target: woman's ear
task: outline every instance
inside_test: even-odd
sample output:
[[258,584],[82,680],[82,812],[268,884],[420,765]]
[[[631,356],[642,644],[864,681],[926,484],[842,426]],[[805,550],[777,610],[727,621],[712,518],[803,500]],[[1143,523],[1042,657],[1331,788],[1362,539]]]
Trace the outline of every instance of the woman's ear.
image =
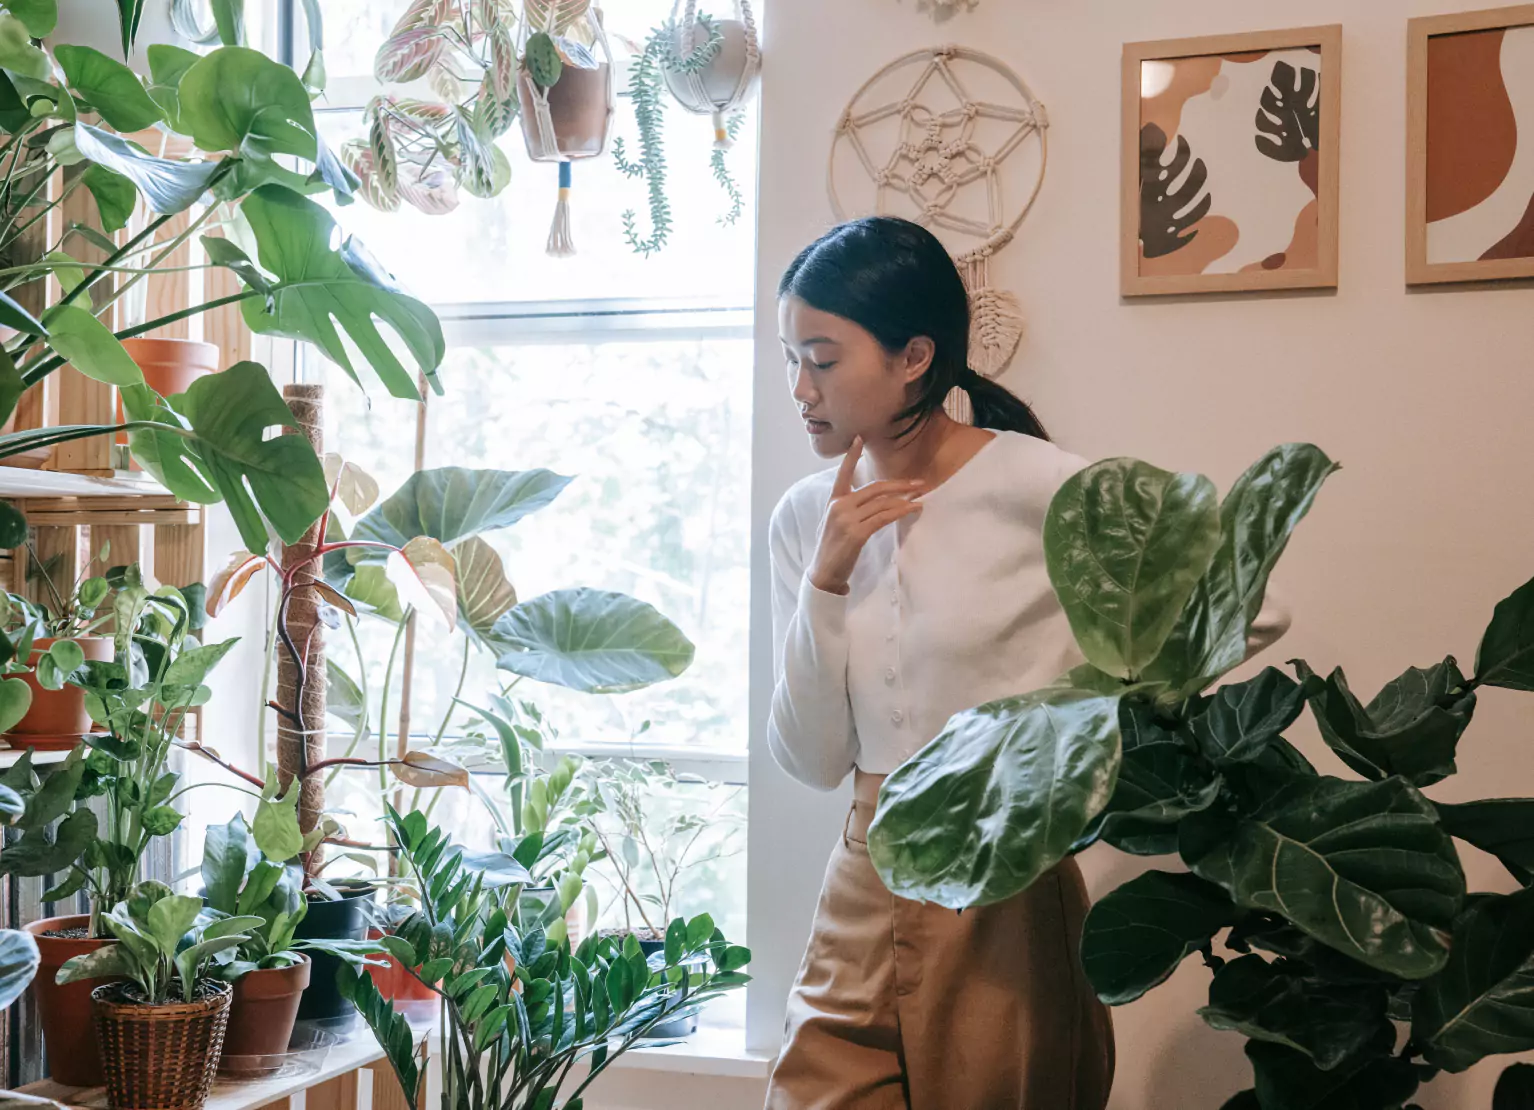
[[909,341],[903,354],[903,374],[906,384],[914,383],[924,376],[932,364],[935,354],[935,343],[930,337],[918,336]]

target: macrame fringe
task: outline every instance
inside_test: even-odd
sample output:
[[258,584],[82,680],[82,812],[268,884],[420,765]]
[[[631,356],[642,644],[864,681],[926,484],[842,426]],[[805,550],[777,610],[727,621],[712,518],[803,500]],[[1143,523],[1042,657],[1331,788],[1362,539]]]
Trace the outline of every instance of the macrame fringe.
[[546,250],[548,257],[563,258],[574,256],[576,252],[572,234],[570,214],[570,196],[572,185],[572,162],[564,161],[559,164],[559,194]]

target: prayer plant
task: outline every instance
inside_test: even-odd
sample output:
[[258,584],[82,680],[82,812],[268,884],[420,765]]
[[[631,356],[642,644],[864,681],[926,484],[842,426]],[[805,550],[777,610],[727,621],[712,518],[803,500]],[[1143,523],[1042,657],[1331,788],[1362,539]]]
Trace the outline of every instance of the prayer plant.
[[[1048,687],[959,713],[933,742],[888,779],[869,839],[872,859],[893,892],[957,907],[1000,902],[1097,839],[1133,855],[1178,857],[1179,868],[1148,871],[1099,900],[1087,918],[1080,950],[1084,969],[1101,1000],[1128,1004],[1163,982],[1194,952],[1212,972],[1205,1021],[1244,1035],[1255,1083],[1226,1102],[1224,1110],[1401,1110],[1435,1074],[1462,1071],[1488,1056],[1534,1049],[1534,1005],[1526,988],[1534,963],[1534,798],[1437,803],[1422,792],[1456,772],[1456,749],[1484,687],[1534,691],[1534,580],[1497,605],[1468,676],[1453,657],[1402,673],[1365,705],[1338,669],[1323,677],[1302,661],[1215,687],[1244,658],[1247,633],[1290,534],[1336,466],[1313,445],[1289,445],[1270,451],[1219,501],[1209,480],[1120,458],[1093,465],[1064,484],[1043,525],[1048,571],[1087,663]],[[1524,887],[1511,894],[1469,892],[1455,838],[1495,854]],[[1283,736],[1309,706],[1322,738],[1356,779],[1321,773]],[[1527,1091],[1531,1068],[1505,1072],[1497,1102]]]

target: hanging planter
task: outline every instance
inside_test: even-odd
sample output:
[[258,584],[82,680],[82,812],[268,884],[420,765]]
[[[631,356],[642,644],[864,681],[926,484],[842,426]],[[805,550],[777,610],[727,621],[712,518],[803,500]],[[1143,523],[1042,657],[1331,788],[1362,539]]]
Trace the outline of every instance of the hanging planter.
[[748,0],[736,0],[736,19],[717,20],[697,11],[696,0],[677,0],[672,19],[652,33],[634,63],[627,95],[634,104],[639,143],[638,158],[630,160],[620,138],[613,146],[619,168],[625,175],[646,180],[651,222],[649,235],[640,234],[636,214],[631,210],[623,216],[625,239],[636,252],[647,256],[666,246],[673,221],[665,187],[666,164],[663,135],[665,91],[688,111],[711,116],[715,128],[711,164],[713,173],[731,202],[719,223],[731,225],[740,217],[744,199],[723,158],[740,126],[743,107],[759,84],[761,58],[754,17]]

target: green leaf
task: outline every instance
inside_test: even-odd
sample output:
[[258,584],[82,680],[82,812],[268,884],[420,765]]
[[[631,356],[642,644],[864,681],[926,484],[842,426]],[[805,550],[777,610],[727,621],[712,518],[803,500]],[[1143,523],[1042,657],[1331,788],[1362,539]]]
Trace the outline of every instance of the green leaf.
[[650,605],[621,593],[582,588],[553,591],[517,605],[497,622],[490,639],[499,653],[496,664],[499,669],[533,679],[589,693],[619,693],[635,690],[679,676],[692,664],[695,648],[691,641],[668,619]]
[[[368,719],[368,710],[356,681],[333,660],[327,659],[326,670],[327,693],[326,708],[327,713],[341,721],[354,731]],[[371,730],[364,730],[364,739]]]
[[163,115],[159,105],[151,98],[135,73],[125,65],[87,46],[58,44],[53,53],[64,71],[67,84],[84,107],[92,108],[116,131],[129,133],[143,130],[162,120]]
[[1119,704],[1119,726],[1122,739],[1122,760],[1111,799],[1074,847],[1077,851],[1099,838],[1128,853],[1142,855],[1172,854],[1177,851],[1177,824],[1184,815],[1208,808],[1218,797],[1220,782],[1194,754],[1190,742],[1166,726],[1147,704],[1126,697]]
[[47,54],[31,44],[29,30],[22,20],[9,12],[0,12],[0,67],[13,74],[46,82],[51,76],[51,66]]
[[1143,677],[1169,683],[1178,697],[1196,693],[1245,659],[1247,633],[1263,602],[1270,573],[1286,547],[1290,535],[1309,510],[1324,481],[1339,468],[1323,452],[1310,444],[1288,444],[1273,449],[1246,471],[1230,489],[1220,509],[1220,541],[1207,570],[1198,581],[1160,655]]
[[994,702],[956,715],[933,741],[889,776],[881,790],[880,807],[867,838],[873,864],[890,890],[906,898],[930,901],[955,909],[998,902],[1013,896],[1061,861],[1113,793],[1120,762],[1118,699],[1056,689]]
[[337,987],[343,996],[354,1004],[371,1029],[395,1072],[408,1110],[416,1110],[420,1075],[415,1050],[415,1036],[404,1016],[394,1011],[393,1006],[380,995],[370,976],[349,965],[342,965],[337,971]]
[[1440,973],[1423,983],[1413,1000],[1412,1037],[1423,1049],[1428,1063],[1452,1072],[1461,1072],[1486,1056],[1521,1052],[1534,1047],[1534,889],[1524,889],[1509,895],[1475,895],[1455,924],[1448,962]]
[[120,137],[80,122],[74,127],[76,147],[86,159],[126,177],[141,191],[150,207],[159,214],[172,214],[182,212],[197,202],[208,189],[220,167],[218,162],[186,162],[154,157]]
[[85,954],[73,957],[65,962],[57,973],[55,982],[62,986],[72,982],[101,978],[128,978],[134,970],[121,945],[110,944]]
[[239,893],[247,875],[258,859],[259,855],[244,816],[238,813],[225,825],[209,825],[204,841],[201,874],[207,903],[211,908],[227,913],[236,913],[239,908]]
[[0,678],[0,732],[8,731],[21,722],[30,708],[32,700],[31,688],[20,677]]
[[458,543],[452,550],[455,567],[454,581],[457,592],[459,626],[480,644],[487,646],[497,620],[517,603],[517,593],[507,577],[500,555],[481,537],[472,536]]
[[1493,616],[1478,648],[1476,663],[1476,680],[1483,685],[1534,692],[1534,579],[1521,586],[1496,606]]
[[116,0],[118,9],[122,52],[125,58],[130,54],[140,25],[145,0]]
[[47,773],[41,785],[31,796],[26,813],[17,825],[23,830],[41,830],[66,813],[74,801],[86,768],[84,757],[77,748],[64,762]]
[[81,176],[81,180],[96,201],[104,232],[113,233],[127,226],[136,205],[138,193],[136,187],[129,178],[100,164],[93,163],[86,168]]
[[1419,1081],[1415,1064],[1391,1054],[1394,1031],[1390,1030],[1362,1052],[1330,1070],[1321,1070],[1304,1054],[1287,1046],[1256,1040],[1248,1041],[1245,1050],[1253,1068],[1258,1104],[1265,1110],[1394,1110],[1416,1091]]
[[183,819],[181,814],[171,806],[157,806],[146,811],[142,818],[144,833],[149,836],[165,836],[175,831]]
[[150,907],[146,920],[149,935],[164,954],[170,955],[176,952],[182,938],[191,928],[202,908],[201,899],[186,895],[171,895],[160,900]]
[[1182,857],[1194,872],[1224,887],[1241,906],[1280,914],[1311,936],[1363,964],[1409,979],[1422,979],[1441,969],[1447,957],[1448,933],[1465,893],[1465,879],[1450,839],[1437,822],[1432,805],[1414,788],[1397,777],[1377,783],[1358,783],[1329,778],[1296,778],[1270,791],[1249,814],[1236,818],[1212,810],[1188,816],[1180,827]]
[[18,999],[32,981],[40,964],[40,956],[37,944],[32,936],[21,930],[0,930],[0,1010],[7,1008]]
[[1497,857],[1520,884],[1527,886],[1534,882],[1534,799],[1489,799],[1461,804],[1434,803],[1441,824],[1449,834]]
[[26,309],[7,294],[0,293],[0,324],[14,329],[18,331],[41,336],[46,334],[46,328]]
[[0,852],[0,873],[31,877],[39,877],[63,871],[74,863],[97,838],[97,818],[90,809],[81,808],[73,811],[60,822],[52,838],[47,837],[45,830],[35,829],[28,832],[19,841]]
[[272,861],[285,861],[298,855],[303,848],[303,838],[297,819],[297,806],[299,798],[299,784],[296,780],[290,784],[286,795],[262,800],[257,806],[252,828],[256,843],[263,855]]
[[[352,539],[384,543],[400,549],[417,537],[431,537],[452,548],[459,541],[509,527],[553,502],[572,479],[546,470],[510,471],[445,467],[415,472],[389,497],[377,505],[358,522]],[[352,558],[359,563],[383,562],[384,554],[356,548]]]
[[1092,465],[1067,480],[1054,497],[1044,523],[1043,536],[1049,576],[1083,654],[1097,669],[1122,678],[1137,678],[1159,654],[1184,605],[1220,543],[1219,512],[1214,486],[1203,476],[1170,473],[1133,459],[1112,459]]
[[28,34],[35,39],[45,38],[53,33],[57,22],[57,0],[6,0],[5,6],[8,11],[23,23]]
[[63,879],[50,889],[44,891],[41,899],[45,902],[56,902],[65,901],[84,889],[90,877],[89,873],[77,864],[70,867]]
[[337,328],[345,332],[394,397],[419,400],[413,373],[404,367],[376,327],[375,319],[385,322],[397,333],[435,390],[441,391],[435,373],[446,351],[439,320],[425,304],[408,296],[370,261],[355,240],[347,239],[339,252],[330,247],[336,223],[321,206],[280,186],[265,184],[245,200],[240,208],[257,240],[259,264],[279,282],[270,309],[253,298],[242,303],[246,323],[256,332],[309,341],[361,383]]
[[279,154],[294,155],[314,162],[316,155],[315,122],[309,96],[298,76],[289,68],[254,49],[228,45],[212,52],[188,68],[179,85],[180,111],[179,123],[200,149],[207,151],[229,151],[266,159]]
[[90,312],[73,304],[58,304],[47,313],[48,343],[53,350],[86,376],[109,385],[126,386],[144,383],[143,374],[114,334]]
[[198,378],[178,402],[196,437],[196,448],[203,465],[229,506],[247,550],[264,551],[268,543],[263,514],[286,544],[296,543],[325,510],[329,496],[321,463],[306,438],[297,431],[266,439],[265,434],[270,427],[296,428],[295,418],[263,367],[253,362],[241,362],[225,371]]
[[364,612],[396,625],[404,619],[404,609],[400,602],[398,592],[383,565],[366,564],[357,567],[346,581],[344,592]]
[[166,671],[163,681],[167,686],[201,686],[206,680],[208,675],[231,649],[240,641],[235,637],[220,643],[192,648],[181,653]]
[[1211,1027],[1282,1045],[1304,1052],[1322,1070],[1334,1069],[1391,1030],[1385,1013],[1388,993],[1384,985],[1341,985],[1309,976],[1254,954],[1225,963],[1216,971],[1209,990],[1209,1004],[1197,1011]]
[[1419,787],[1431,785],[1456,772],[1455,755],[1458,741],[1470,722],[1477,701],[1451,656],[1428,669],[1412,668],[1386,685],[1368,706],[1361,706],[1351,691],[1340,667],[1323,681],[1301,661],[1295,662],[1323,738],[1349,767],[1372,780],[1397,774]]
[[1493,1095],[1492,1110],[1534,1110],[1534,1065],[1526,1063],[1515,1063],[1504,1069],[1499,1078]]
[[67,639],[57,641],[50,646],[48,653],[61,672],[67,675],[84,664],[84,651],[76,641]]
[[1217,932],[1235,922],[1237,909],[1220,887],[1187,873],[1149,871],[1119,887],[1093,905],[1082,929],[1080,958],[1086,974],[1100,1000],[1109,1005],[1123,1005],[1136,999],[1167,980],[1187,956],[1209,943]]
[[184,133],[187,127],[180,119],[180,83],[187,70],[200,60],[200,55],[178,46],[156,43],[148,46],[146,52],[151,74],[148,94],[161,109],[167,123],[173,132]]
[[1255,759],[1299,717],[1306,705],[1302,687],[1277,668],[1268,667],[1255,678],[1245,682],[1222,686],[1213,696],[1207,708],[1191,722],[1191,729],[1205,757],[1217,763],[1240,762]]

